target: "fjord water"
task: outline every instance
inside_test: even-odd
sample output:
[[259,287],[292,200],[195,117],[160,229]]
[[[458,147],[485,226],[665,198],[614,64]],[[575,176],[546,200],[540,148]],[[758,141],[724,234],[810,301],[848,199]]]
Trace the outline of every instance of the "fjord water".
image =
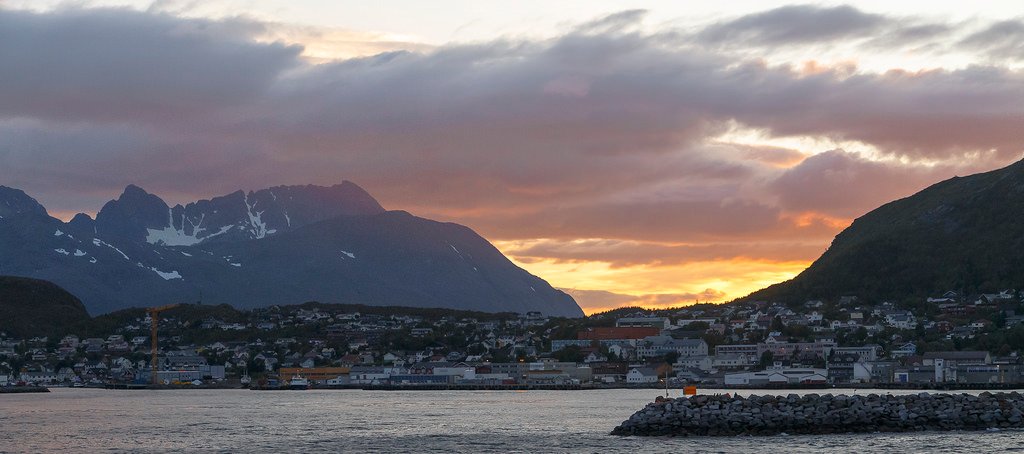
[[[1024,431],[1005,431],[708,438],[619,437],[607,435],[609,431],[660,393],[654,390],[539,391],[511,392],[423,391],[327,391],[261,392],[240,390],[121,391],[90,389],[55,389],[49,394],[0,395],[0,452],[123,452],[211,451],[234,452],[576,452],[849,452],[970,452],[1024,451]],[[746,391],[742,394],[767,394],[771,391]],[[834,393],[852,393],[852,390],[830,390]]]

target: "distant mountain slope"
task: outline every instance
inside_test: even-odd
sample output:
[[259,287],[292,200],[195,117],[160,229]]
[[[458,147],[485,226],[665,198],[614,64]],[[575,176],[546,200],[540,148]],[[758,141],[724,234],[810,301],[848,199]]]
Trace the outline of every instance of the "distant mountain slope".
[[16,337],[47,335],[70,326],[88,322],[90,318],[84,306],[77,298],[53,283],[40,280],[7,276],[0,276],[0,331]]
[[91,313],[104,313],[124,308],[180,302],[226,303],[241,308],[310,302],[450,308],[491,312],[539,311],[549,315],[583,316],[573,299],[511,263],[489,243],[466,227],[419,218],[404,212],[387,212],[360,187],[347,182],[331,187],[302,186],[280,187],[247,193],[242,192],[170,208],[160,198],[132,185],[117,200],[107,203],[94,220],[80,214],[67,224],[47,215],[44,208],[22,192],[0,187],[0,256],[0,274],[34,277],[57,283],[80,297]]
[[206,241],[257,239],[322,220],[344,215],[367,215],[380,213],[385,211],[375,199],[354,183],[346,181],[341,184],[329,187],[309,186],[282,186],[248,193],[237,191],[228,195],[172,207],[159,198],[134,185],[129,185],[118,199],[109,202],[98,212],[94,228],[98,234],[169,246],[187,246]]
[[934,185],[912,196],[889,203],[861,217],[836,237],[826,252],[807,269],[791,280],[755,292],[742,300],[797,300],[809,298],[831,298],[843,295],[854,295],[870,298],[897,298],[941,293],[946,290],[987,291],[1024,288],[1024,161],[995,171],[947,180]]

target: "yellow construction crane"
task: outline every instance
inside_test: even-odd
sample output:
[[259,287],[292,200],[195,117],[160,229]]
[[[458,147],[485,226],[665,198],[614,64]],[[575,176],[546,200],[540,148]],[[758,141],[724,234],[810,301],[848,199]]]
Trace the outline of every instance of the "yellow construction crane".
[[155,387],[158,383],[158,367],[157,363],[158,347],[158,313],[180,306],[178,303],[145,309],[151,319],[151,384]]

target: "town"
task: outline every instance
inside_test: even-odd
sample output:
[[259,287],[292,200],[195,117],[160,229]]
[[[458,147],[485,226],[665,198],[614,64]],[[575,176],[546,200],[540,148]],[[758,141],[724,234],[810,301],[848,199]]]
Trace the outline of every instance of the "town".
[[[699,305],[669,309],[622,308],[579,319],[549,318],[538,312],[493,314],[436,309],[395,308],[311,303],[243,311],[224,306],[185,305],[160,316],[156,385],[178,386],[284,386],[296,376],[322,387],[561,387],[654,387],[690,384],[726,388],[844,386],[900,387],[1011,386],[1024,383],[1020,352],[1024,345],[1024,309],[1019,292],[1009,290],[997,293],[965,296],[954,292],[897,303],[861,301],[853,296],[791,304],[760,302]],[[96,317],[94,325],[73,331],[17,339],[0,332],[0,386],[108,386],[120,384],[150,385],[151,321],[143,308]]]

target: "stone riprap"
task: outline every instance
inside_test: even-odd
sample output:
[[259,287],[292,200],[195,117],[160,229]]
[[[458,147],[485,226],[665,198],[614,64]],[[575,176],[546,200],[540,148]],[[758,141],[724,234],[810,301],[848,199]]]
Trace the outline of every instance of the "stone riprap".
[[702,395],[673,399],[661,397],[633,415],[612,431],[612,435],[665,436],[717,436],[795,434],[823,434],[865,432],[901,432],[935,430],[981,430],[993,428],[1024,428],[1024,396],[1017,392],[1005,393],[984,393],[977,395],[924,393],[909,395],[845,395],[817,394],[778,396],[771,395],[757,396]]

